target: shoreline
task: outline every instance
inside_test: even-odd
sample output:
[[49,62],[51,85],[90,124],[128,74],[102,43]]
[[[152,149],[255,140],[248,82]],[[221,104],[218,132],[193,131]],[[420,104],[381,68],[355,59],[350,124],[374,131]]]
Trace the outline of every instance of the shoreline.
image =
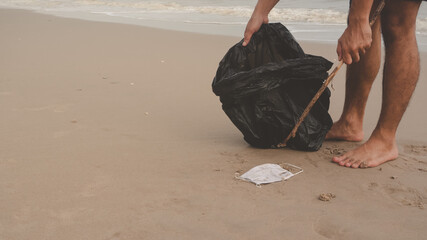
[[[219,100],[211,91],[211,84],[219,62],[229,48],[241,38],[179,32],[124,24],[97,22],[51,16],[23,10],[0,10],[0,137],[0,238],[9,240],[28,239],[36,240],[47,239],[129,239],[283,239],[283,235],[291,239],[419,239],[426,235],[427,175],[427,113],[425,107],[427,85],[425,77],[427,54],[421,54],[423,64],[420,81],[398,133],[399,158],[372,169],[347,169],[330,162],[333,155],[361,144],[327,141],[318,152],[303,152],[286,149],[256,149],[248,146],[222,110]],[[289,163],[302,168],[305,172],[283,182],[258,187],[235,179],[235,175],[263,163]],[[377,79],[366,109],[365,126],[367,134],[375,125],[381,100],[381,83]],[[334,79],[330,110],[333,119],[337,119],[342,108],[344,89],[344,70]],[[300,42],[305,52],[334,60],[334,45]],[[318,200],[319,194],[332,193],[337,197],[328,202]]]
[[[143,19],[139,19],[116,16],[110,16],[105,14],[84,12],[47,11],[31,9],[15,8],[8,8],[0,7],[0,9],[9,10],[21,10],[63,18],[74,19],[78,19],[87,21],[111,23],[126,24],[165,30],[209,35],[214,36],[236,37],[243,38],[243,36],[245,25],[227,24],[221,24],[177,22]],[[338,25],[327,25],[323,26],[325,29],[334,30],[338,27],[342,31],[331,33],[330,31],[327,36],[321,35],[317,35],[317,39],[312,39],[311,35],[316,35],[316,32],[306,32],[304,28],[312,28],[317,25],[314,23],[282,23],[287,27],[298,41],[307,42],[312,42],[324,44],[331,44],[336,45],[337,41],[341,34],[345,30],[345,26]],[[418,43],[420,53],[427,53],[427,38],[423,35],[418,35],[419,40]],[[297,30],[293,30],[301,27],[302,26],[308,26]]]

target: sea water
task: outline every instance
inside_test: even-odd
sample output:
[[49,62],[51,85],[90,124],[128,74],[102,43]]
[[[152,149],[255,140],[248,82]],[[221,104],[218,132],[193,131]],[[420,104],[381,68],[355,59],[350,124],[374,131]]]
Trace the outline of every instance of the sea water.
[[[136,24],[146,26],[173,30],[195,32],[218,35],[243,36],[245,26],[251,15],[257,0],[251,0],[0,0],[0,7],[28,9],[64,17],[71,17],[92,20]],[[269,16],[270,22],[282,22],[293,34],[297,40],[326,41],[335,43],[345,29],[348,10],[348,0],[281,0],[272,11]],[[427,3],[422,3],[417,20],[417,38],[421,49],[427,50]]]

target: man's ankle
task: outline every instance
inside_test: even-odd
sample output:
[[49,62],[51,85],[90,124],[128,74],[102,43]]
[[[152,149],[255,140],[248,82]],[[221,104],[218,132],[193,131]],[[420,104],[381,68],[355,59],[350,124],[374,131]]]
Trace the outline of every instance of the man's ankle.
[[377,127],[373,132],[370,138],[373,138],[379,140],[384,143],[391,146],[394,146],[396,141],[396,131],[392,129],[386,129]]
[[360,117],[347,116],[341,117],[339,121],[340,123],[344,125],[347,129],[355,131],[363,131],[363,119],[358,118]]

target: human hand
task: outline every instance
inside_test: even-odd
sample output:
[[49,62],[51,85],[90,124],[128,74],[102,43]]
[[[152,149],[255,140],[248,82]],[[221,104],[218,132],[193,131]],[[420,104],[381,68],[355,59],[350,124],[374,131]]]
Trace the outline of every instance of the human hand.
[[245,46],[248,44],[253,34],[259,30],[262,25],[268,23],[268,17],[267,15],[263,16],[264,15],[254,13],[251,17],[247,24],[244,35],[244,41],[242,45]]
[[349,65],[355,62],[359,62],[361,55],[365,54],[366,50],[370,48],[372,41],[372,31],[368,21],[357,21],[351,22],[351,20],[348,26],[338,41],[337,49],[338,59]]

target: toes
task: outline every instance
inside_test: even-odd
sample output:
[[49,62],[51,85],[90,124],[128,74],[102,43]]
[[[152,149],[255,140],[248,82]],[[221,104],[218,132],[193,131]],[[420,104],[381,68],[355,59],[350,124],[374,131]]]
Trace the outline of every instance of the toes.
[[[338,156],[333,157],[332,161],[337,163],[341,166],[347,166],[348,168],[347,164],[352,161],[352,158],[347,157],[345,154],[344,155]],[[349,167],[351,165],[350,163]]]
[[362,161],[358,160],[356,162],[355,160],[351,166],[353,168],[359,168],[360,165]]
[[352,158],[349,158],[351,159],[347,159],[349,160],[345,162],[345,166],[348,167],[352,166],[352,165],[356,160]]
[[345,155],[340,155],[342,156],[337,156],[332,159],[332,161],[337,163],[341,166],[356,168],[358,168],[361,163],[361,161]]
[[334,156],[332,159],[332,161],[342,166],[354,168],[361,168],[372,167],[370,166],[371,164],[367,161],[363,161],[358,158],[356,158],[351,154],[345,153],[347,154],[345,154],[338,156]]
[[334,156],[332,159],[332,161],[338,163],[342,161],[347,158],[345,155],[342,155],[338,156]]
[[342,161],[338,162],[339,165],[344,166],[348,163],[348,161],[352,160],[348,158],[347,158],[343,159]]

